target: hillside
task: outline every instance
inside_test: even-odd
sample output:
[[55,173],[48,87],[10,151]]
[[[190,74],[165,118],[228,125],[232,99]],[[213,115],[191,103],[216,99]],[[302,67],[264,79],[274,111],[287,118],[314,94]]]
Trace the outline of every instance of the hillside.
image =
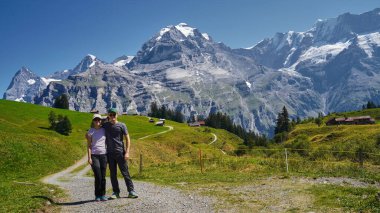
[[[380,127],[379,123],[380,113],[380,109],[376,108],[377,109],[369,109],[357,111],[340,113],[334,113],[324,117],[322,125],[319,128],[314,122],[297,125],[295,129],[290,133],[287,143],[289,143],[302,135],[306,135],[308,139],[311,143],[312,147],[322,147],[334,150],[334,147],[341,146],[347,151],[353,151],[358,145],[366,145],[369,152],[379,153],[380,146],[377,143],[377,139],[380,135]],[[375,125],[339,125],[325,126],[327,121],[333,118],[349,117],[364,116],[368,115],[377,120]]]
[[[269,211],[268,207],[278,208],[279,211],[291,210],[332,212],[339,211],[378,211],[380,207],[375,199],[380,179],[378,158],[379,150],[376,145],[376,138],[380,128],[378,124],[358,126],[318,126],[313,123],[299,124],[289,135],[289,139],[283,144],[272,144],[266,148],[255,147],[251,150],[244,150],[244,155],[239,157],[235,154],[242,140],[227,132],[206,127],[191,128],[184,124],[168,121],[164,127],[156,127],[144,116],[121,116],[120,120],[127,124],[132,141],[130,168],[134,180],[141,180],[163,185],[170,185],[185,191],[189,191],[216,198],[218,202],[213,208],[235,211],[262,210]],[[55,200],[65,195],[55,186],[42,184],[39,180],[43,177],[61,170],[71,165],[85,154],[85,143],[83,136],[90,123],[91,114],[65,110],[53,109],[35,105],[1,100],[0,107],[4,113],[0,114],[0,151],[3,156],[0,161],[1,183],[0,195],[5,199],[0,200],[1,211],[15,211],[22,212],[44,208],[46,197]],[[73,133],[69,136],[63,136],[48,129],[47,116],[51,109],[58,114],[68,115],[73,125]],[[345,116],[369,114],[374,117],[380,116],[380,110],[373,109],[360,112],[350,112]],[[356,160],[358,148],[363,148],[363,153],[369,153],[364,160],[364,166],[360,167]],[[289,172],[286,172],[284,147],[288,147]],[[280,193],[290,194],[290,198],[285,202]],[[140,154],[143,160],[142,172],[139,174]],[[335,198],[340,197],[338,202],[328,201]]]
[[[62,197],[62,191],[53,186],[44,185],[38,180],[45,176],[59,171],[73,164],[86,153],[84,134],[88,130],[91,120],[91,114],[45,107],[31,104],[0,100],[0,108],[2,112],[0,116],[0,152],[2,157],[0,159],[1,184],[0,196],[4,199],[0,200],[0,212],[12,211],[23,212],[42,208],[45,200],[33,196],[55,197]],[[136,165],[140,153],[144,153],[144,163],[162,163],[177,159],[186,159],[179,157],[181,152],[193,151],[193,155],[197,155],[198,146],[204,146],[204,142],[212,142],[213,136],[207,131],[202,131],[205,129],[190,128],[186,125],[168,121],[168,125],[175,127],[172,133],[165,136],[155,134],[168,129],[164,127],[157,127],[150,123],[146,117],[138,116],[121,116],[120,120],[127,124],[132,143],[131,156],[131,165]],[[49,129],[48,114],[52,110],[57,114],[67,115],[72,123],[73,131],[69,136],[63,136]],[[213,130],[226,144],[213,144],[228,151],[237,146],[236,137],[224,131],[218,130]],[[212,153],[222,154],[217,148]],[[148,135],[153,136],[140,140],[138,139]],[[137,174],[132,171],[132,175]]]

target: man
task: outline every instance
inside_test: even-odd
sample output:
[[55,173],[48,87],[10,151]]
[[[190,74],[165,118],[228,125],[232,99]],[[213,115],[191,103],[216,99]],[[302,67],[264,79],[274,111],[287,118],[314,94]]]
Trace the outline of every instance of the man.
[[[118,166],[123,176],[129,193],[128,198],[137,198],[138,196],[134,190],[134,186],[129,173],[127,162],[129,158],[130,143],[130,139],[127,128],[125,124],[117,120],[117,111],[114,107],[108,110],[109,122],[104,123],[103,126],[105,129],[107,150],[107,154],[109,166],[111,182],[112,183],[113,193],[110,199],[114,199],[119,198],[120,191],[117,176],[117,166]],[[124,137],[126,144],[124,145],[123,141]]]

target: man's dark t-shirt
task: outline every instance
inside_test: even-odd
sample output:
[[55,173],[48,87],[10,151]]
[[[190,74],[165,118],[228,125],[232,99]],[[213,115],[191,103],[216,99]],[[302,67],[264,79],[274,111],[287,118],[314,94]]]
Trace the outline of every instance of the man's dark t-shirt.
[[126,126],[124,123],[118,122],[115,124],[110,123],[112,122],[107,122],[103,124],[103,128],[105,128],[106,141],[107,149],[107,153],[124,153],[124,145],[123,141],[124,135],[128,135],[128,131]]

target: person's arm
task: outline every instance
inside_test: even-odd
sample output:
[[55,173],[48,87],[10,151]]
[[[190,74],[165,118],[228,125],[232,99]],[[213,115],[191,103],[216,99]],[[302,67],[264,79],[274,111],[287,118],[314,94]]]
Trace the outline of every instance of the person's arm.
[[128,161],[129,157],[130,143],[130,139],[129,134],[125,134],[127,135],[124,135],[125,140],[125,144],[124,149],[125,149],[125,153],[124,157],[126,161],[127,159]]
[[92,143],[91,139],[91,135],[90,137],[89,133],[86,134],[87,144],[87,148],[88,158],[88,162],[91,166],[92,165],[92,161],[91,156],[92,153],[91,148],[91,141]]

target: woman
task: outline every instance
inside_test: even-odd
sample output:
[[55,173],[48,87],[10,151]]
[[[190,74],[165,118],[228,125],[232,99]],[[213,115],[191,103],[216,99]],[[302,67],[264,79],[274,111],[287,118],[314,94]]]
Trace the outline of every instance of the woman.
[[107,158],[106,154],[105,133],[105,129],[101,127],[101,115],[94,113],[92,123],[92,128],[88,131],[86,135],[88,147],[88,162],[91,166],[94,173],[95,179],[95,201],[106,201],[109,199],[105,195],[106,180],[105,178],[106,174]]

